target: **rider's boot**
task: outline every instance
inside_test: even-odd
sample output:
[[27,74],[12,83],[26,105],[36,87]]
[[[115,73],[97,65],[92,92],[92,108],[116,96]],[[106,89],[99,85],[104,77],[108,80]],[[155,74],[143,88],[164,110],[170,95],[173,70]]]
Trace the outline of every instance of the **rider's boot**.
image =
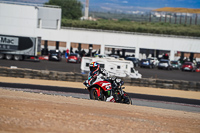
[[107,98],[106,101],[107,102],[116,102],[114,97],[112,96],[111,96]]
[[123,100],[124,98],[124,103],[126,103],[130,102],[127,96],[123,95],[122,98]]

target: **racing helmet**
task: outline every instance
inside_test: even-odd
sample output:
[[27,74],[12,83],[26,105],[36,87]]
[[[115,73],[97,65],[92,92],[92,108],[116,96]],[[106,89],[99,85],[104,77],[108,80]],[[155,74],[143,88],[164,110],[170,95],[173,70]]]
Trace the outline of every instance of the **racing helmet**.
[[100,68],[100,67],[99,63],[95,62],[91,62],[93,63],[90,63],[89,68],[90,66],[90,71],[93,73],[98,71]]

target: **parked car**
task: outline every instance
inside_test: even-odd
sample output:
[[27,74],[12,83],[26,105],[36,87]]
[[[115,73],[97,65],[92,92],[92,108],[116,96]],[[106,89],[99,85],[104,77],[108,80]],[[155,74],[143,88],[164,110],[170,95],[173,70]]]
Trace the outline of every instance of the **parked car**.
[[153,63],[152,64],[150,59],[142,59],[140,63],[140,67],[143,68],[143,67],[154,68],[155,67]]
[[196,62],[196,72],[200,72],[200,62]]
[[118,55],[108,55],[111,57],[115,57],[113,58],[119,59],[121,57]]
[[181,70],[184,71],[190,71],[195,72],[196,68],[196,67],[193,62],[185,62],[182,66]]
[[200,68],[200,62],[196,62],[196,67],[199,68]]
[[181,67],[181,63],[178,61],[171,61],[172,68],[174,69],[178,69],[178,71]]
[[159,61],[158,60],[156,57],[152,57],[147,59],[151,59],[150,60],[152,64],[153,62],[154,66],[158,66]]
[[165,59],[161,59],[159,63],[158,64],[158,69],[163,69],[172,70],[172,66],[169,60]]
[[48,56],[49,61],[61,61],[62,57],[61,56],[61,52],[58,50],[50,50],[49,53],[49,58]]
[[68,57],[68,59],[66,59],[66,62],[81,63],[81,58],[79,54],[77,53],[71,53]]
[[100,58],[104,58],[109,57],[108,55],[104,54],[98,54],[99,59]]
[[138,67],[139,65],[139,59],[134,57],[126,57],[125,60],[129,60],[133,62],[134,66],[134,67]]

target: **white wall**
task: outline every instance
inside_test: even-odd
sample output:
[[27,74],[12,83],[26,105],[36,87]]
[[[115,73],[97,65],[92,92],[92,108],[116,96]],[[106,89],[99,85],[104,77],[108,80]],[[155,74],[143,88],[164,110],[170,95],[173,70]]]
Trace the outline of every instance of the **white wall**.
[[41,27],[44,28],[57,29],[61,28],[59,27],[61,20],[61,9],[59,8],[52,8],[42,7],[38,7],[38,19],[41,19],[42,22]]
[[34,37],[37,24],[37,9],[33,6],[18,5],[6,4],[0,3],[0,32],[1,34],[14,35],[32,36]]
[[127,47],[135,47],[151,49],[168,50],[170,50],[190,52],[200,53],[200,39],[193,39],[181,38],[165,37],[153,36],[143,35],[139,35],[112,33],[92,31],[75,30],[63,29],[55,31],[56,30],[50,30],[41,29],[37,30],[37,35],[42,36],[43,39],[66,41],[67,42],[75,42],[91,44],[98,44],[113,45],[117,45]]

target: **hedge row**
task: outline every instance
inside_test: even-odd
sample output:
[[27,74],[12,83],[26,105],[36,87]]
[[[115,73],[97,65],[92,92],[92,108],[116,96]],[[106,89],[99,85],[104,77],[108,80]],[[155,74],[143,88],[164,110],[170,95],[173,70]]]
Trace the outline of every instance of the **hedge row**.
[[62,19],[62,26],[67,27],[72,27],[83,28],[94,29],[111,30],[118,31],[133,32],[146,33],[159,34],[174,35],[187,36],[200,37],[200,25],[191,25],[179,24],[161,23],[140,22],[123,21],[105,20],[90,21],[84,20],[76,20]]

